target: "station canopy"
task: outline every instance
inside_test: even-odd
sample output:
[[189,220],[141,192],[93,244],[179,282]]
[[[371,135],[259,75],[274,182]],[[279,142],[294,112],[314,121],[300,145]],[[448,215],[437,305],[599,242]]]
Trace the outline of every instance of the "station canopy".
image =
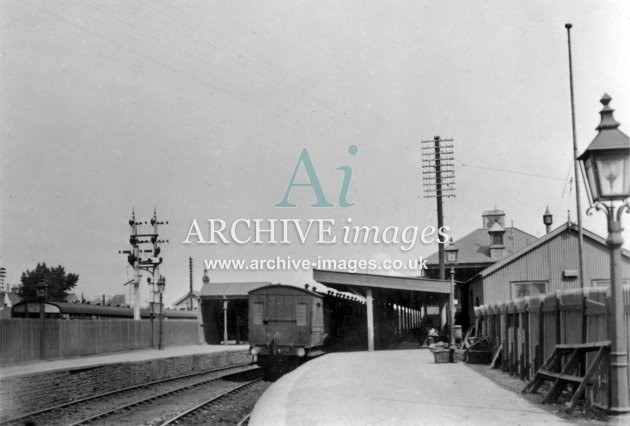
[[366,297],[368,289],[372,291],[373,296],[377,299],[409,307],[418,307],[425,303],[433,303],[442,300],[450,294],[451,282],[446,280],[384,275],[313,269],[313,279],[318,282],[328,287],[341,292],[347,292]]

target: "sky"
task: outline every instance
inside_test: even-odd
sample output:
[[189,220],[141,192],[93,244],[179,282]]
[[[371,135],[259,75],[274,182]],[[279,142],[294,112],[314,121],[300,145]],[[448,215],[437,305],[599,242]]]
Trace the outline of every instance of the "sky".
[[[159,220],[167,220],[159,235],[170,242],[163,245],[161,272],[167,279],[166,302],[171,302],[189,291],[188,258],[193,257],[194,288],[200,289],[205,259],[317,259],[416,259],[437,251],[437,244],[421,242],[406,252],[397,244],[323,244],[311,235],[303,244],[293,231],[289,243],[184,244],[194,219],[206,239],[209,219],[222,220],[229,226],[237,220],[296,219],[305,227],[308,219],[335,220],[333,231],[339,235],[344,224],[386,227],[436,226],[435,200],[422,194],[421,141],[438,136],[454,140],[456,197],[444,201],[444,222],[454,240],[481,226],[481,212],[497,208],[505,211],[507,223],[539,237],[545,233],[542,216],[547,206],[554,215],[554,226],[577,219],[572,161],[572,133],[566,22],[571,22],[578,152],[582,152],[596,135],[602,94],[609,93],[622,131],[630,134],[630,57],[625,53],[630,43],[630,3],[623,1],[476,1],[207,1],[1,0],[0,71],[1,262],[10,284],[18,284],[21,274],[42,261],[80,275],[76,291],[88,297],[129,293],[123,284],[133,277],[121,250],[129,250],[129,220],[133,209],[138,220],[149,220],[155,207]],[[311,270],[213,270],[208,273],[212,282],[267,281],[299,285],[313,280]],[[313,187],[292,187],[288,198],[296,208],[278,208],[297,168],[296,183],[310,180],[299,158],[305,148],[326,198],[334,207],[316,209]],[[581,195],[584,227],[605,237],[605,218],[600,212],[587,217],[585,195]],[[353,173],[346,183],[348,208],[338,201],[348,168]],[[143,280],[140,293],[145,300],[149,288]],[[240,238],[250,236],[241,222]]]

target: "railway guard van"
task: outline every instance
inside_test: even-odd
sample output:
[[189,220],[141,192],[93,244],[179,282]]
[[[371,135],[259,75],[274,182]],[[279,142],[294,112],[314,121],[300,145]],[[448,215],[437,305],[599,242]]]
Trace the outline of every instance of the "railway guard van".
[[285,285],[270,285],[253,290],[249,292],[249,332],[250,354],[257,356],[257,364],[262,366],[267,375],[282,371],[286,371],[296,367],[310,357],[322,354],[328,332],[325,318],[324,297],[316,292],[303,288]]

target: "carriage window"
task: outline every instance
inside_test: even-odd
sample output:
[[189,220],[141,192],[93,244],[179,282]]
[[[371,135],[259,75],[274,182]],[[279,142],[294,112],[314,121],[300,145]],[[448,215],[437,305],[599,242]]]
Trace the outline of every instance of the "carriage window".
[[298,326],[305,326],[307,325],[306,318],[307,308],[307,304],[303,303],[299,303],[297,304],[296,315],[296,322]]
[[263,316],[263,312],[264,304],[261,302],[255,302],[254,305],[253,319],[253,323],[256,325],[260,325],[262,324]]

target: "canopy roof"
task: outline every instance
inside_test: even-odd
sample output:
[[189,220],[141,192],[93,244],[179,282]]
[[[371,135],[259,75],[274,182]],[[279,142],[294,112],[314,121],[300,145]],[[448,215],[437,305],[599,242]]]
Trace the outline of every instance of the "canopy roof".
[[347,292],[366,297],[368,288],[372,290],[374,296],[380,300],[394,303],[401,306],[414,307],[419,307],[422,302],[437,296],[446,296],[450,294],[451,285],[450,281],[445,280],[398,276],[379,275],[362,273],[353,273],[337,271],[313,269],[313,279],[318,282],[338,291]]

